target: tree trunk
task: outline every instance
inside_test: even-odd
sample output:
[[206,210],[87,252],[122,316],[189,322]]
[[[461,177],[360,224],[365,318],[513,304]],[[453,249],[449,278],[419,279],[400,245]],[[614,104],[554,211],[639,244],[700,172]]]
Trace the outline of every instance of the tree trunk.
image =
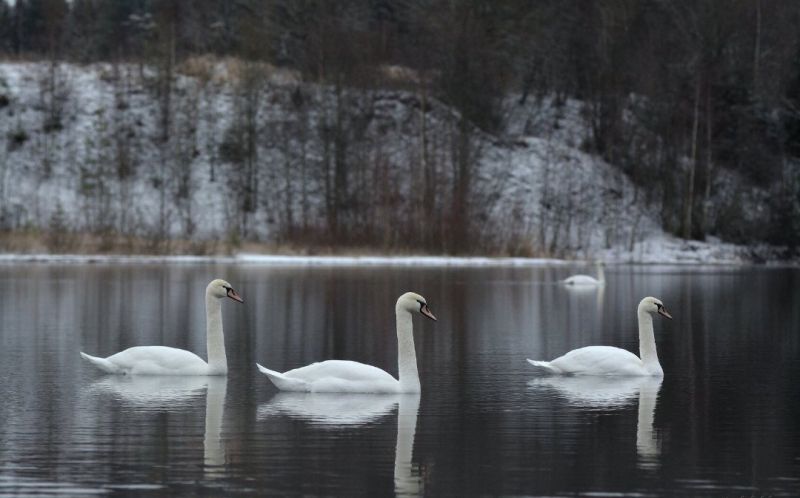
[[753,64],[753,93],[756,98],[758,97],[759,85],[760,60],[761,30],[761,0],[756,0],[755,4],[756,8],[756,16],[754,57]]
[[711,85],[709,84],[707,88],[706,99],[706,157],[705,180],[705,187],[703,197],[700,226],[702,237],[705,238],[708,230],[708,211],[710,203],[710,198],[713,174],[712,147],[712,118],[711,95]]
[[699,109],[700,81],[698,77],[695,88],[693,122],[692,129],[691,148],[689,170],[687,173],[687,180],[684,205],[684,213],[682,231],[682,236],[685,240],[691,238],[692,230],[692,220],[694,199],[695,177],[697,149],[697,139],[699,123]]

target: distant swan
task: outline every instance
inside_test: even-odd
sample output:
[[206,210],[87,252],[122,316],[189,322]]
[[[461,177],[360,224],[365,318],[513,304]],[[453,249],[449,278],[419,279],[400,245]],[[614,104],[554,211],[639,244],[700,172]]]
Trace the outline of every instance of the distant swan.
[[316,363],[282,373],[270,370],[257,363],[258,369],[270,379],[277,388],[286,391],[370,393],[420,393],[420,387],[413,336],[412,313],[419,313],[435,321],[436,319],[423,297],[415,293],[407,292],[398,299],[395,307],[398,343],[398,364],[399,378],[395,379],[388,373],[376,367],[353,361],[339,360],[329,360]]
[[193,352],[175,348],[162,346],[138,346],[129,348],[106,358],[94,357],[81,352],[82,357],[104,372],[115,374],[164,375],[227,375],[227,362],[225,350],[220,299],[227,297],[243,304],[243,300],[227,281],[216,279],[207,285],[205,298],[206,307],[208,364]]
[[667,318],[672,319],[661,301],[653,297],[645,297],[639,304],[637,309],[639,329],[640,358],[626,350],[614,347],[604,346],[591,346],[573,350],[551,361],[538,361],[527,359],[531,364],[554,374],[640,376],[663,376],[663,371],[658,360],[651,313],[657,313]]
[[562,282],[566,285],[571,286],[601,286],[605,285],[604,266],[602,262],[597,262],[596,266],[598,274],[597,278],[583,274],[579,274],[568,277]]

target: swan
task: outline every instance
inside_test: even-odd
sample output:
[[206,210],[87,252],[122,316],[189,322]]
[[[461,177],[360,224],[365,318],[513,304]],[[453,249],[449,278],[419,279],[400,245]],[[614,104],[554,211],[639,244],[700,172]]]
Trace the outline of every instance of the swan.
[[192,352],[176,348],[161,346],[138,346],[129,348],[106,358],[94,357],[82,352],[81,356],[102,371],[113,374],[168,375],[227,375],[227,361],[225,351],[220,299],[227,297],[241,303],[245,302],[226,280],[216,279],[207,285],[205,298],[206,304],[207,338],[208,364]]
[[549,362],[545,361],[526,360],[531,364],[554,374],[579,375],[653,376],[662,377],[663,371],[658,360],[651,313],[657,313],[667,318],[672,319],[661,301],[653,297],[645,297],[639,304],[637,310],[639,328],[640,358],[626,350],[614,347],[604,346],[591,346],[573,350]]
[[278,389],[285,391],[316,392],[385,393],[420,393],[420,387],[413,336],[412,313],[419,313],[432,320],[437,321],[424,299],[420,294],[409,292],[400,296],[395,306],[398,343],[398,380],[380,368],[358,362],[342,360],[328,360],[280,373],[268,369],[257,363],[258,369],[271,380]]
[[601,286],[605,285],[604,266],[602,262],[597,262],[596,265],[598,274],[597,278],[588,275],[580,274],[574,275],[567,278],[563,281],[564,284],[570,286]]

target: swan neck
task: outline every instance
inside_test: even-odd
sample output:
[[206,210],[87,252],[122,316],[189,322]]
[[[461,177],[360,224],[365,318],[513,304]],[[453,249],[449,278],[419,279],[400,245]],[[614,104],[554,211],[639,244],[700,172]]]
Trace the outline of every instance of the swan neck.
[[662,375],[663,373],[658,359],[655,342],[652,316],[646,311],[638,310],[638,316],[639,334],[640,356],[646,370],[654,375]]
[[222,319],[221,305],[220,300],[212,295],[207,290],[206,297],[207,348],[209,371],[210,375],[223,375],[227,373],[227,361],[225,349]]
[[602,265],[598,265],[597,270],[598,268],[598,281],[601,283],[605,283],[605,278],[603,265],[601,264]]
[[400,308],[396,308],[396,316],[398,347],[398,374],[401,393],[420,393],[420,384],[417,366],[415,347],[414,343],[412,318],[411,313],[404,309]]

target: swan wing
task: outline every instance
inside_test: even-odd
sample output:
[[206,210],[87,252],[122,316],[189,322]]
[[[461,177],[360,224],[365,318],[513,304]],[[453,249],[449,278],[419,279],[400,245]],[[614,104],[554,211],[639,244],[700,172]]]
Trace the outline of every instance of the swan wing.
[[122,351],[106,358],[97,358],[82,354],[85,358],[99,368],[109,373],[122,374],[157,375],[208,375],[208,364],[194,353],[180,349],[162,346],[137,346]]
[[642,363],[638,356],[626,350],[608,346],[591,346],[573,350],[558,358],[548,363],[567,374],[582,375],[647,375]]
[[290,370],[279,375],[261,367],[261,371],[270,377],[279,389],[294,391],[372,393],[399,393],[399,381],[386,372],[376,367],[358,362],[343,360],[329,360]]

